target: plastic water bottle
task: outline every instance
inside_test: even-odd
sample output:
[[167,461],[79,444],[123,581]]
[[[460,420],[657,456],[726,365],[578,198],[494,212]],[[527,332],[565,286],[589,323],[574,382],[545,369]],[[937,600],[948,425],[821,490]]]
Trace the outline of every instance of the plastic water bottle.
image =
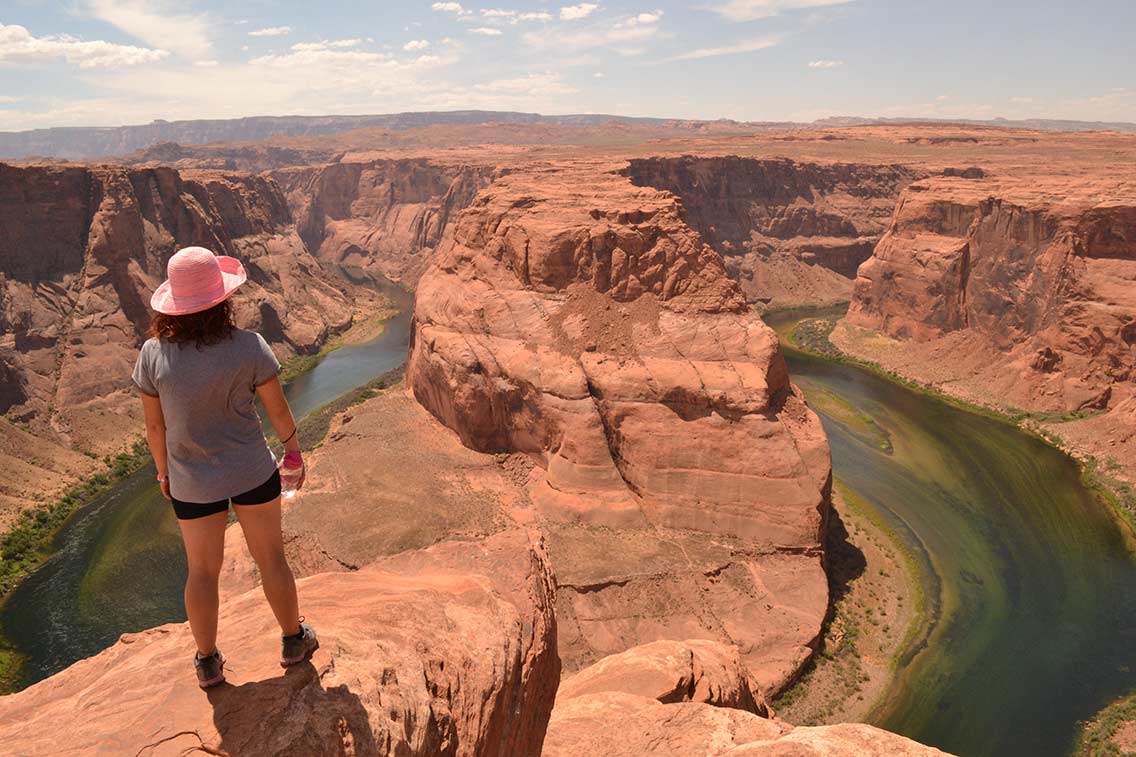
[[286,500],[291,499],[296,495],[304,480],[305,468],[300,451],[290,451],[285,454],[279,468],[282,486],[281,497]]

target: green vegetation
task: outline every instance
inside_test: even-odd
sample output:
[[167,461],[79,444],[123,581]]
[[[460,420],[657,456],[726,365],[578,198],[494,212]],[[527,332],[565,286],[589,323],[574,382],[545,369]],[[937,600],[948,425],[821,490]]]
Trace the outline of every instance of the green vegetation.
[[[1086,757],[1118,757],[1136,755],[1136,694],[1132,694],[1114,703],[1098,713],[1092,721],[1082,724],[1075,753],[1076,755]],[[1127,746],[1120,744],[1116,738],[1123,728],[1130,733]]]
[[41,508],[33,508],[23,511],[0,543],[0,598],[6,596],[25,575],[41,563],[50,553],[52,539],[56,532],[77,509],[101,494],[149,462],[149,452],[144,440],[137,440],[129,451],[104,458],[107,469],[74,486],[56,501]]

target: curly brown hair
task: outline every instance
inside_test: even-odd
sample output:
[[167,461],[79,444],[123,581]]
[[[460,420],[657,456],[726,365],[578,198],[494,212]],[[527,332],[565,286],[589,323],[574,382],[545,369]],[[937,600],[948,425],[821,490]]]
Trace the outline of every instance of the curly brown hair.
[[208,309],[195,313],[183,315],[168,315],[156,312],[153,313],[148,336],[164,339],[179,345],[193,343],[199,348],[219,343],[230,336],[236,328],[231,304],[228,299]]

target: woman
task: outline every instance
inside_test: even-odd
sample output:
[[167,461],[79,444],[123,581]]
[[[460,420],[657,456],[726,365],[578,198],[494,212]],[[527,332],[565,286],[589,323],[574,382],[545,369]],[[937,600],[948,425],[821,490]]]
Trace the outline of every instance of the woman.
[[185,590],[186,611],[197,648],[194,663],[200,687],[206,688],[223,683],[225,659],[216,647],[219,602],[218,586],[230,500],[261,576],[263,591],[283,632],[281,666],[303,662],[319,647],[315,631],[300,615],[294,578],[285,557],[281,528],[281,475],[266,441],[253,399],[259,397],[284,448],[286,469],[301,471],[291,488],[302,485],[302,469],[296,424],[278,378],[279,363],[260,334],[235,328],[229,296],[247,279],[241,262],[196,246],[177,251],[167,264],[168,279],[153,293],[150,338],[142,346],[132,378],[142,395],[147,437],[162,492],[172,503],[184,541],[189,570]]

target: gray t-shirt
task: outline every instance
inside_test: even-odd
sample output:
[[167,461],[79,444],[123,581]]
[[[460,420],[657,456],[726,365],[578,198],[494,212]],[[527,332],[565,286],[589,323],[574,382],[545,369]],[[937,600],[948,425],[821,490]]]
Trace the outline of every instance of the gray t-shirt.
[[192,343],[178,345],[152,337],[143,344],[131,379],[146,394],[160,398],[165,422],[170,491],[175,499],[192,503],[210,503],[241,494],[269,480],[277,464],[268,446],[254,402],[255,388],[278,374],[280,365],[265,340],[257,333],[238,329],[225,341],[200,348]]

